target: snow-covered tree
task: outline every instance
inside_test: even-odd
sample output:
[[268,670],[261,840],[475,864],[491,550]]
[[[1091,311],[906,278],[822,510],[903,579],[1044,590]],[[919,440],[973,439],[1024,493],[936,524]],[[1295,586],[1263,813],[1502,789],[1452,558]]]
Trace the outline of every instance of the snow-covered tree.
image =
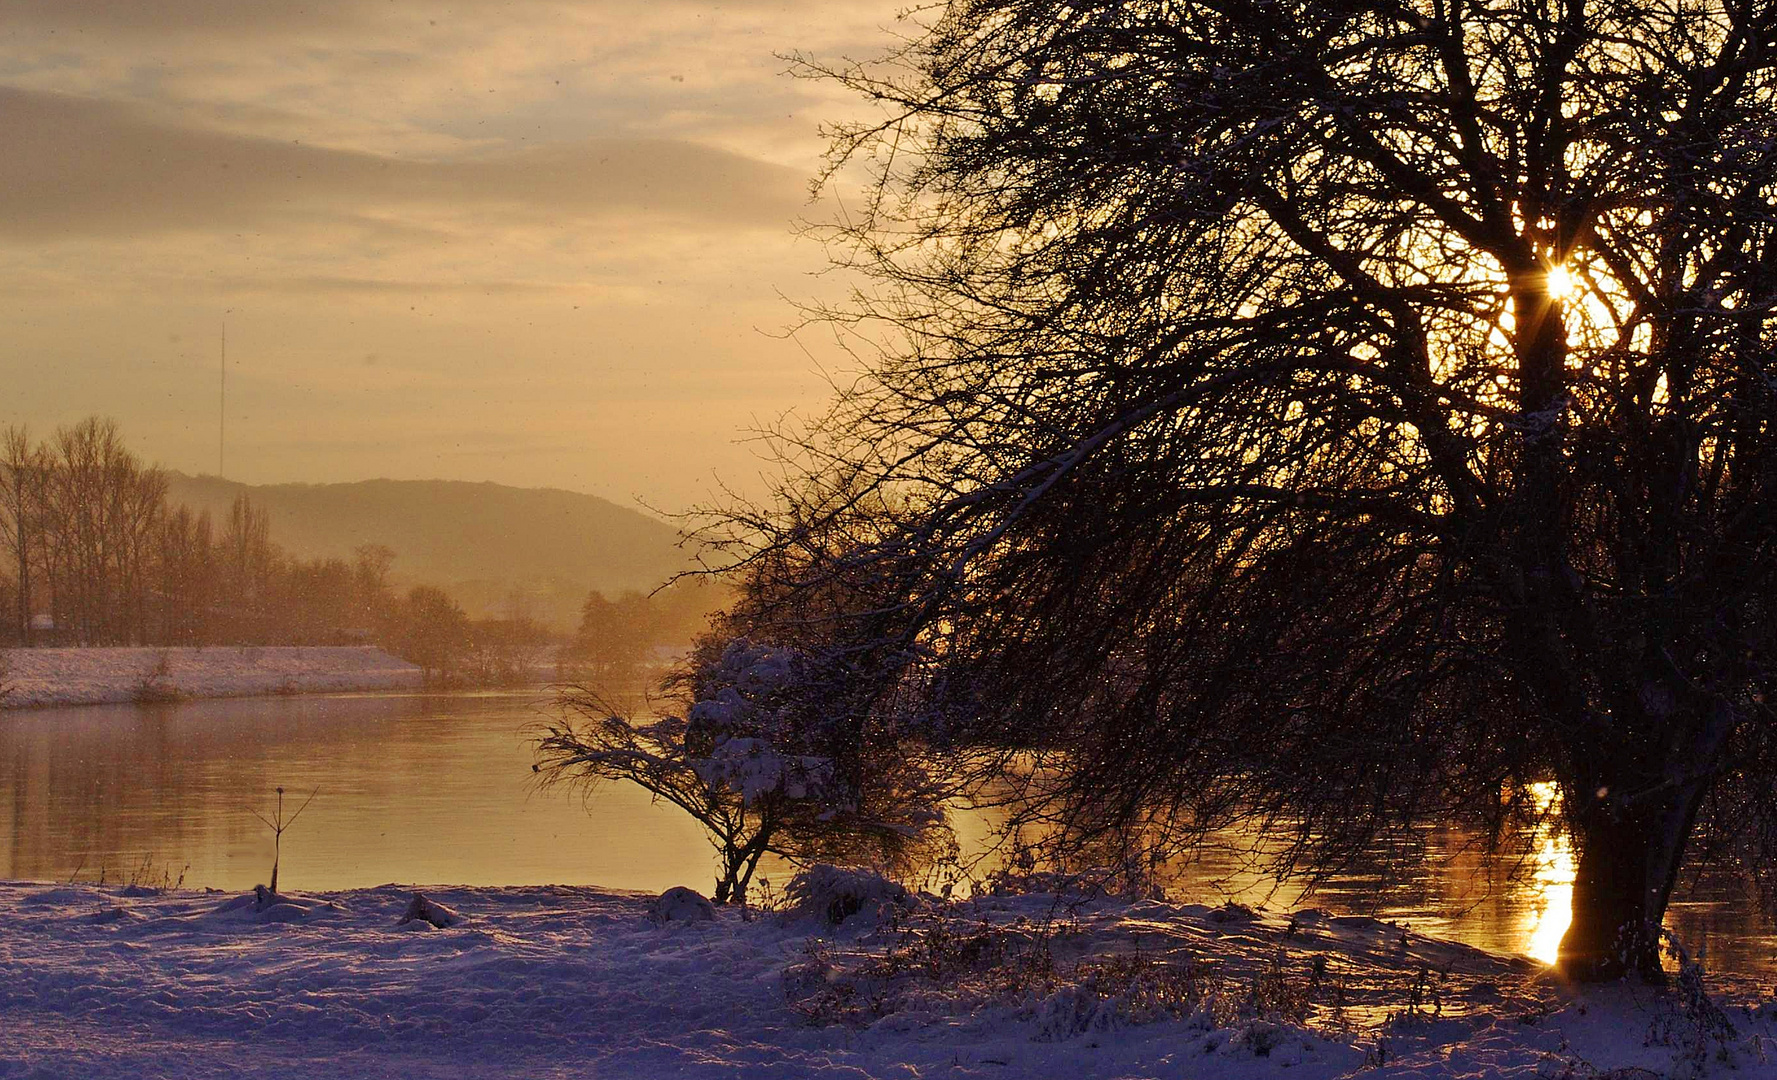
[[914,744],[855,738],[860,720],[819,657],[795,648],[713,637],[705,640],[669,685],[679,711],[645,720],[628,717],[595,691],[574,687],[559,698],[565,719],[548,727],[539,741],[537,771],[548,782],[631,782],[687,812],[703,826],[718,854],[715,902],[743,902],[761,858],[769,852],[795,861],[834,858],[889,862],[947,835],[936,786],[912,757]]

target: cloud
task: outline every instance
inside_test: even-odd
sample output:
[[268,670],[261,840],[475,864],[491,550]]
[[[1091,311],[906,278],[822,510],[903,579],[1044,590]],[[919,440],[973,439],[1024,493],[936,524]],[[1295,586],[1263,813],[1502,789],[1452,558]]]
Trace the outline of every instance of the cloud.
[[9,22],[72,31],[120,31],[142,33],[189,33],[194,31],[239,29],[261,34],[272,30],[310,29],[418,18],[431,23],[494,15],[508,20],[533,16],[538,12],[584,10],[592,6],[633,20],[667,12],[687,19],[739,15],[777,20],[811,19],[850,6],[837,0],[675,0],[600,0],[576,3],[569,0],[454,0],[446,6],[431,0],[141,0],[8,0],[6,12]]
[[[800,345],[768,336],[796,317],[780,298],[845,288],[843,277],[809,277],[825,265],[820,246],[793,238],[791,220],[826,213],[803,202],[823,144],[817,125],[860,105],[831,85],[783,78],[782,52],[874,55],[897,0],[0,0],[0,312],[10,328],[0,361],[9,378],[0,423],[25,419],[42,428],[97,411],[119,417],[147,455],[183,468],[213,467],[218,323],[228,317],[231,468],[260,480],[440,475],[565,486],[680,505],[702,493],[711,470],[743,478],[757,467],[741,429],[826,392]],[[821,364],[845,360],[808,341]]]
[[133,235],[182,230],[219,231],[300,219],[439,207],[496,220],[570,220],[632,215],[733,228],[783,228],[800,206],[802,177],[794,171],[726,151],[677,140],[622,138],[587,140],[475,160],[423,161],[210,131],[161,122],[138,107],[91,99],[0,88],[0,114],[9,150],[0,160],[0,236],[29,241],[84,235]]
[[[398,11],[421,12],[438,8],[417,3],[393,4],[382,0],[142,0],[9,0],[6,17],[16,24],[47,27],[76,32],[123,32],[139,34],[183,34],[206,30],[243,31],[263,35],[266,31],[350,26],[376,21]],[[452,10],[523,6],[491,0],[478,3],[455,0]]]
[[439,158],[477,148],[508,148],[601,136],[682,138],[811,171],[820,146],[816,126],[833,115],[837,96],[831,87],[785,79],[779,53],[795,50],[868,55],[884,44],[878,28],[892,18],[895,0],[458,0],[447,5],[415,0],[4,0],[6,33],[0,43],[0,84],[157,106],[192,126],[383,153],[419,153]]

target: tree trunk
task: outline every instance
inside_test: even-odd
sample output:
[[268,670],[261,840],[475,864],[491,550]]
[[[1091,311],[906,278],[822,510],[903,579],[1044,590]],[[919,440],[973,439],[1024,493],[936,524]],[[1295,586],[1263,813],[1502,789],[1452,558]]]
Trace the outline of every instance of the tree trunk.
[[1606,801],[1578,820],[1576,842],[1579,852],[1572,902],[1573,919],[1559,946],[1559,967],[1566,976],[1581,981],[1607,981],[1637,974],[1647,981],[1661,981],[1660,928],[1703,790],[1701,782],[1681,786],[1673,795],[1646,806],[1626,807]]
[[732,842],[724,843],[720,853],[721,869],[716,881],[712,902],[717,905],[724,905],[744,898],[735,895],[744,852]]
[[751,851],[743,860],[744,865],[736,885],[735,896],[738,901],[744,904],[750,889],[750,883],[764,850],[762,843]]
[[25,647],[32,646],[32,609],[30,587],[31,582],[27,526],[23,509],[19,509],[16,523],[18,595],[17,600],[20,644]]

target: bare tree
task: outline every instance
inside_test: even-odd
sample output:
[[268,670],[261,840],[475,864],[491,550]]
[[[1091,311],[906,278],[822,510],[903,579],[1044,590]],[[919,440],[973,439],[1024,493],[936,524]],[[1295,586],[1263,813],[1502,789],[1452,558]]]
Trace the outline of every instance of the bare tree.
[[275,577],[282,564],[282,553],[271,540],[269,516],[266,510],[254,506],[248,496],[241,494],[231,504],[229,518],[218,541],[218,558],[222,594],[231,611],[232,623],[229,633],[236,640],[264,640],[272,630],[274,617],[272,606]]
[[392,597],[387,580],[397,554],[390,548],[381,544],[363,544],[354,548],[353,574],[354,586],[353,615],[356,627],[367,628],[376,626],[383,620],[392,605]]
[[[1777,7],[1765,0],[1338,0],[951,0],[882,65],[803,68],[881,103],[882,120],[838,130],[831,179],[868,178],[869,196],[828,239],[870,286],[821,318],[858,345],[865,369],[815,431],[783,442],[790,471],[774,503],[732,510],[709,534],[738,561],[781,568],[780,595],[875,577],[891,586],[843,627],[859,654],[879,649],[900,682],[953,695],[973,746],[1022,751],[1007,770],[1063,839],[1138,823],[1173,844],[1243,821],[1286,835],[1279,871],[1336,868],[1376,837],[1437,816],[1472,815],[1494,830],[1537,812],[1528,787],[1553,780],[1579,852],[1573,923],[1561,947],[1566,969],[1588,979],[1659,968],[1653,940],[1697,821],[1777,857],[1777,732],[1769,702],[1777,608],[1777,369],[1771,320],[1777,299]],[[795,616],[767,605],[763,625]]]
[[126,622],[117,628],[116,639],[142,643],[149,641],[151,604],[163,515],[166,507],[167,479],[160,467],[143,465],[133,454],[123,454],[115,461],[112,481],[117,510],[113,517],[113,545]]
[[47,468],[42,451],[32,444],[27,427],[10,425],[0,435],[0,512],[0,537],[11,556],[16,575],[17,640],[22,645],[31,645],[33,609],[32,588],[32,554],[35,536],[42,513],[42,487]]
[[52,591],[51,602],[58,626],[71,629],[84,644],[108,644],[142,639],[146,632],[146,600],[151,543],[164,504],[166,485],[163,473],[146,465],[124,445],[117,422],[94,417],[57,430],[41,453],[43,462],[39,552]]
[[127,449],[116,421],[95,417],[58,429],[48,441],[34,445],[22,426],[0,430],[0,543],[16,573],[19,588],[5,600],[20,643],[30,643],[32,614],[47,608],[63,638],[91,646],[135,642],[201,644],[221,638],[242,642],[331,640],[341,628],[375,627],[394,633],[389,617],[398,606],[387,585],[394,552],[377,544],[358,547],[353,564],[340,559],[296,560],[287,557],[271,539],[269,515],[243,495],[235,501],[219,538],[208,514],[168,505],[166,474]]
[[159,532],[156,566],[159,574],[159,598],[158,641],[196,646],[211,641],[211,617],[216,598],[217,571],[212,522],[208,512],[193,514],[189,507],[180,504],[163,515]]

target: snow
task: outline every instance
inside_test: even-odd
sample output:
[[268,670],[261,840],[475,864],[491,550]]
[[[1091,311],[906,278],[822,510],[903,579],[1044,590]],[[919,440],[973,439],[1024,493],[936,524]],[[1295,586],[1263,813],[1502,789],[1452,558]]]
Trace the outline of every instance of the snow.
[[703,782],[713,787],[725,787],[740,793],[744,804],[751,806],[766,795],[781,794],[790,799],[805,799],[831,781],[831,761],[823,757],[779,753],[765,740],[748,737],[723,737],[718,739],[709,757],[694,760],[693,767]]
[[415,930],[444,929],[457,925],[462,921],[461,915],[453,909],[429,899],[419,892],[415,892],[403,914],[397,922],[397,926]]
[[816,928],[807,920],[720,909],[714,921],[649,921],[650,895],[565,887],[425,888],[426,899],[453,912],[453,925],[415,934],[397,926],[414,893],[400,886],[276,898],[88,886],[0,883],[0,1077],[20,1076],[549,1077],[992,1077],[1331,1078],[1352,1076],[1442,1078],[1631,1075],[1777,1076],[1774,1009],[1748,988],[1716,987],[1733,1032],[1711,1026],[1685,995],[1628,985],[1571,991],[1530,962],[1410,934],[1372,919],[1307,912],[1243,912],[1153,901],[1070,903],[1054,895],[986,896],[949,905],[924,896],[906,914],[879,924]]
[[806,693],[805,676],[797,670],[805,661],[792,650],[756,645],[742,638],[729,642],[714,669],[707,674],[704,695],[687,711],[687,730],[714,735],[710,756],[694,759],[692,768],[706,785],[738,791],[744,804],[751,807],[767,796],[780,795],[793,800],[807,799],[832,782],[833,764],[830,758],[785,752],[766,737],[790,735],[798,725],[785,712],[800,694]]
[[849,919],[862,919],[875,923],[911,905],[914,899],[904,886],[870,870],[818,864],[797,873],[785,888],[785,916],[817,920],[829,926],[837,926]]
[[679,886],[667,889],[650,904],[648,914],[650,921],[657,924],[675,921],[715,921],[718,913],[711,901],[695,890]]
[[422,681],[422,669],[372,646],[314,647],[254,646],[189,648],[69,648],[17,649],[5,651],[0,686],[10,686],[0,706],[16,708],[302,693],[418,688]]

